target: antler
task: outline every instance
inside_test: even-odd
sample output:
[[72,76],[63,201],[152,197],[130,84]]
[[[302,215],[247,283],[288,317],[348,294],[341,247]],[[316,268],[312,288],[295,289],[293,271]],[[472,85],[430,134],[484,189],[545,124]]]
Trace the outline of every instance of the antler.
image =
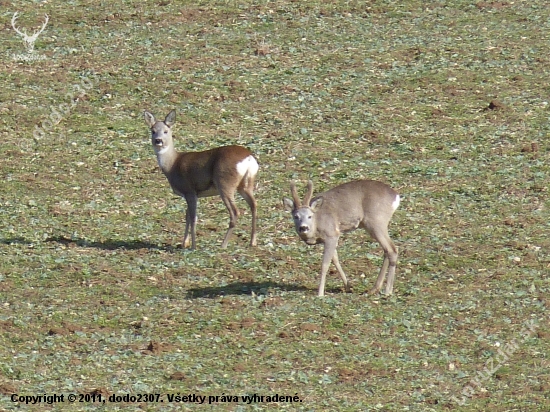
[[294,202],[294,206],[295,208],[299,208],[301,205],[301,203],[297,193],[296,186],[294,181],[292,181],[290,186],[292,197]]
[[19,12],[15,12],[11,20],[12,26],[16,32],[20,35],[25,38],[26,38],[29,36],[25,33],[27,32],[21,32],[20,29],[19,31],[15,25],[15,21],[17,20],[18,16],[17,17],[18,13]]
[[304,202],[303,200],[304,205],[305,205],[309,206],[313,192],[313,184],[312,180],[309,180],[307,186],[307,192],[304,198]]
[[12,26],[17,33],[22,36],[27,43],[33,43],[44,30],[49,20],[49,16],[45,13],[45,21],[40,30],[36,32],[31,36],[27,35],[27,33],[25,32],[20,31],[15,25],[15,23],[18,17],[18,12],[15,12],[11,20]]
[[49,20],[49,17],[46,13],[45,16],[45,21],[40,30],[31,37],[37,38],[40,33],[44,30]]

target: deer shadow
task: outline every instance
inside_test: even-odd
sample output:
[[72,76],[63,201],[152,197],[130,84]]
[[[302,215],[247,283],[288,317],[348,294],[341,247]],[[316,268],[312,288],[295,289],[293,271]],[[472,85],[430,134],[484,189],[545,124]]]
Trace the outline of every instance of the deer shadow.
[[[129,241],[120,240],[90,241],[80,238],[71,238],[61,235],[59,236],[52,236],[45,239],[44,241],[50,243],[59,243],[69,247],[73,247],[75,246],[87,248],[94,248],[106,250],[137,250],[142,249],[161,250],[170,252],[174,252],[178,247],[168,244],[161,244],[142,241],[137,240]],[[23,245],[28,245],[38,243],[21,237],[15,237],[9,238],[0,239],[0,244],[10,245],[14,244]]]
[[[187,299],[208,298],[218,298],[221,296],[233,296],[257,294],[265,294],[270,290],[275,290],[289,292],[308,292],[309,295],[318,289],[316,288],[309,288],[300,284],[290,283],[279,283],[271,281],[258,282],[252,281],[242,282],[239,281],[223,286],[191,288],[187,290]],[[158,250],[169,252],[174,252],[181,249],[179,247],[168,244],[155,244],[138,240],[134,241],[113,240],[99,241],[90,241],[80,238],[69,238],[62,235],[47,237],[44,242],[59,243],[69,247],[77,246],[87,248],[96,248],[104,250],[137,250],[141,249]],[[0,244],[11,245],[15,244],[20,245],[30,245],[36,242],[20,237],[0,239]],[[333,294],[340,294],[345,292],[340,288],[336,287],[334,288],[327,288],[327,292]]]
[[250,295],[253,293],[258,295],[263,294],[267,294],[268,290],[291,291],[310,291],[310,289],[304,286],[296,284],[276,283],[278,282],[267,281],[261,282],[250,281],[246,282],[236,282],[228,284],[224,286],[192,288],[187,290],[187,299],[206,298],[219,298],[220,296],[239,295]]
[[147,249],[168,251],[173,252],[178,248],[169,244],[160,244],[143,241],[135,240],[130,241],[109,239],[104,241],[90,241],[79,238],[68,238],[64,236],[55,236],[46,238],[46,242],[55,242],[63,244],[67,246],[74,245],[81,247],[96,248],[106,250],[116,250],[120,249],[125,250],[132,250]]
[[20,237],[15,237],[11,238],[8,238],[0,239],[0,244],[11,245],[28,245],[34,242],[32,242],[24,238]]

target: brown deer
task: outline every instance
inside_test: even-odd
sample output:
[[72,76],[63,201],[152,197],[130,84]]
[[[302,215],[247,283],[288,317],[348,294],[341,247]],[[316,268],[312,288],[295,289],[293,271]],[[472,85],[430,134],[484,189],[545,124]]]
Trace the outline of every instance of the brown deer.
[[172,110],[163,121],[156,120],[153,114],[147,111],[143,112],[145,121],[150,128],[152,145],[157,157],[158,165],[168,180],[172,189],[175,194],[183,197],[187,203],[185,232],[183,242],[183,248],[189,246],[189,231],[191,235],[191,249],[195,249],[196,241],[197,204],[199,198],[219,195],[230,213],[229,227],[221,246],[226,248],[233,230],[236,224],[239,212],[235,204],[235,192],[239,192],[248,204],[252,214],[252,224],[250,246],[256,246],[256,227],[257,207],[253,192],[255,178],[259,168],[257,161],[249,150],[241,146],[234,145],[224,146],[201,152],[177,152],[174,147],[172,132],[172,127],[175,122],[176,111]]
[[318,296],[324,296],[326,276],[331,260],[336,267],[344,283],[345,291],[350,291],[349,282],[339,262],[337,252],[338,241],[341,234],[362,227],[376,240],[380,243],[384,251],[384,259],[382,267],[375,285],[369,293],[379,293],[387,271],[387,280],[385,292],[388,296],[392,294],[398,255],[398,249],[391,240],[388,233],[388,226],[393,214],[400,204],[400,197],[397,192],[384,183],[370,180],[357,180],[340,185],[325,192],[312,199],[313,189],[313,181],[308,181],[308,190],[302,204],[299,199],[294,182],[290,183],[293,200],[284,197],[283,202],[285,206],[292,214],[296,230],[301,239],[308,245],[324,244],[324,249],[321,270],[321,275]]

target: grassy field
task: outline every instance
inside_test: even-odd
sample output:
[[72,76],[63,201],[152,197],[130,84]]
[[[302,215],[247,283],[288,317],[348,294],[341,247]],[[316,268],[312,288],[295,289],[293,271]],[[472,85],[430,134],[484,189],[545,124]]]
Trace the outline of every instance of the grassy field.
[[[465,411],[550,411],[550,259],[548,183],[550,150],[550,10],[545,0],[487,1],[232,1],[6,1],[1,2],[0,81],[1,184],[0,195],[0,411],[138,410]],[[316,193],[357,177],[383,180],[401,193],[402,201],[389,230],[401,253],[393,297],[363,295],[373,285],[382,262],[381,249],[361,230],[342,237],[338,255],[354,286],[351,294],[344,293],[337,273],[331,267],[325,299],[316,298],[322,249],[301,244],[281,200],[294,178],[302,190],[311,177]],[[244,200],[238,199],[241,216],[229,248],[220,250],[229,215],[217,197],[200,201],[196,252],[181,249],[186,203],[172,194],[157,166],[142,113],[145,108],[162,118],[173,108],[177,109],[176,146],[179,150],[202,150],[226,144],[241,144],[251,149],[261,163],[257,194],[260,211],[258,248],[249,248],[250,214]],[[163,394],[163,403],[68,403],[68,393],[87,395]],[[17,28],[33,33],[49,14],[49,22],[30,55],[9,21],[18,12]],[[10,397],[65,393],[65,403],[21,405]],[[207,396],[204,405],[170,402],[166,394]],[[295,403],[272,401],[274,395],[297,396]],[[265,398],[248,404],[241,397],[255,394]]]

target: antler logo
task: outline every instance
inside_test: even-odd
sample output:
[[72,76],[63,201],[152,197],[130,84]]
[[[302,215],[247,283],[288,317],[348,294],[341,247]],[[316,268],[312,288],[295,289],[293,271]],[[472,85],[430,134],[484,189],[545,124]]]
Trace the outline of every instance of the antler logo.
[[15,56],[23,60],[39,60],[38,56],[34,56],[34,45],[38,37],[44,30],[49,20],[49,17],[46,13],[45,17],[45,21],[41,28],[36,32],[30,36],[24,31],[19,30],[16,26],[16,21],[19,13],[15,12],[11,20],[12,26],[15,31],[23,38],[26,50],[27,50],[27,56],[23,55]]

